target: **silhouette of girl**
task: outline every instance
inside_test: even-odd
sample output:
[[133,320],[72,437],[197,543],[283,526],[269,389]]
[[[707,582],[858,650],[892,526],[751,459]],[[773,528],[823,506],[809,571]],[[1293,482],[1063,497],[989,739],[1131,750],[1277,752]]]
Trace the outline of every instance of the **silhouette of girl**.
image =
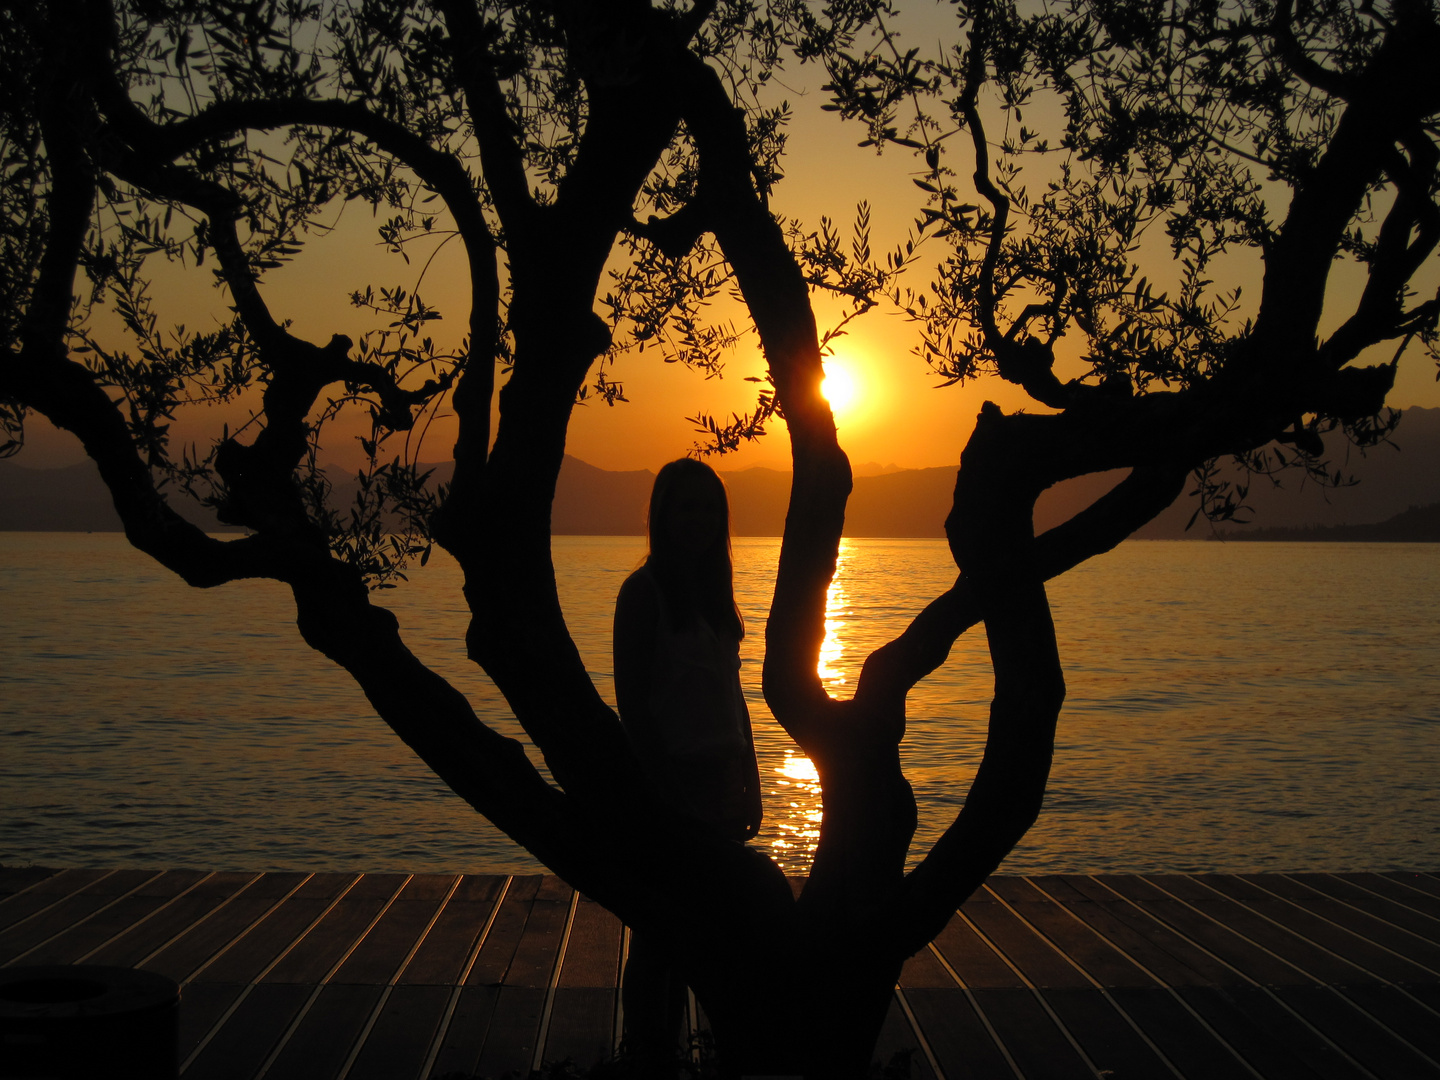
[[[616,602],[613,643],[615,687],[621,722],[647,775],[668,803],[737,842],[757,835],[762,814],[758,771],[748,711],[739,682],[739,645],[745,626],[734,600],[728,502],[723,484],[711,467],[691,458],[665,464],[656,477],[649,505],[647,558],[623,583]],[[623,982],[627,1048],[637,1057],[672,1061],[686,992],[682,981],[673,976],[666,952],[642,935],[633,934]]]

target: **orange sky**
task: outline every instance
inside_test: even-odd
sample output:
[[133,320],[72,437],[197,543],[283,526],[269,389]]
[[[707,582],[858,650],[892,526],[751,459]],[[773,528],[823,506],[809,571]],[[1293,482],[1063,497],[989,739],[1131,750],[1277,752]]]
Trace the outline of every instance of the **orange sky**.
[[[855,404],[837,413],[841,440],[855,465],[874,463],[914,468],[956,464],[981,402],[989,396],[1008,409],[1023,406],[1021,394],[993,379],[966,387],[934,388],[939,380],[914,353],[915,329],[897,314],[879,309],[858,320],[833,348],[838,362],[846,365],[857,388]],[[788,76],[786,96],[795,112],[782,181],[772,204],[778,212],[817,226],[822,213],[836,221],[847,241],[856,203],[867,199],[872,206],[872,249],[878,253],[904,239],[922,195],[910,180],[913,160],[892,151],[883,156],[855,146],[862,130],[819,110],[819,94],[803,90],[822,80],[808,67]],[[614,372],[630,401],[612,408],[594,403],[575,409],[568,452],[599,467],[614,470],[651,469],[685,453],[697,436],[685,419],[702,409],[721,416],[751,406],[755,387],[742,379],[764,369],[757,350],[749,344],[732,357],[723,378],[709,381],[652,351],[622,357]],[[367,285],[402,285],[413,291],[423,254],[414,251],[410,267],[379,249],[369,209],[350,203],[332,234],[314,242],[295,262],[268,277],[264,288],[276,315],[292,319],[297,333],[323,343],[335,332],[357,338],[371,322],[348,304],[349,291]],[[161,321],[205,328],[224,312],[224,298],[213,286],[209,266],[199,271],[160,266],[153,293],[161,302]],[[436,339],[454,341],[464,321],[460,245],[452,243],[436,257],[419,292],[448,318],[430,326]],[[18,463],[38,467],[73,463],[82,456],[76,441],[35,419]],[[1440,407],[1433,364],[1417,352],[1404,362],[1391,405]],[[788,448],[778,421],[769,437],[715,463],[721,470],[763,465],[787,468]],[[431,428],[418,458],[427,462],[448,458],[454,430],[443,416]],[[173,430],[176,440],[198,439],[219,423],[214,417],[182,417]],[[1336,299],[1356,296],[1362,280],[1352,268],[1338,263],[1331,290]],[[1248,297],[1258,296],[1258,259],[1236,256],[1233,281],[1245,282]],[[349,465],[360,459],[350,436],[327,440],[327,459]],[[921,289],[942,252],[938,245],[911,270],[910,286]],[[816,298],[822,329],[840,313],[827,298]],[[1165,267],[1158,264],[1150,277],[1164,281]]]

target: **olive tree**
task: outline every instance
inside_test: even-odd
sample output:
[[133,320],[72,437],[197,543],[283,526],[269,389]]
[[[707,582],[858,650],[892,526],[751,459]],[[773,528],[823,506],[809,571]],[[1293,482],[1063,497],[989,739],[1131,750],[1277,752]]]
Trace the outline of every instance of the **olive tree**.
[[[1355,366],[1371,345],[1432,341],[1438,302],[1409,292],[1435,246],[1436,12],[1425,3],[1232,5],[1084,0],[1033,15],[999,0],[953,5],[953,50],[930,57],[907,45],[884,2],[410,1],[40,0],[0,11],[4,163],[0,411],[13,449],[31,411],[78,436],[109,488],[130,542],[197,587],[269,577],[290,587],[304,641],[353,675],[380,717],[453,791],[566,880],[669,948],[708,1014],[727,1071],[836,1077],[864,1072],[904,958],[926,945],[1040,813],[1065,684],[1043,582],[1118,542],[1174,500],[1194,472],[1213,515],[1237,505],[1211,463],[1227,454],[1263,470],[1293,461],[1323,471],[1319,433],[1335,426],[1373,442],[1395,365]],[[615,350],[646,342],[703,369],[717,365],[729,334],[702,321],[704,300],[730,282],[739,288],[769,368],[755,413],[705,425],[720,449],[757,434],[777,411],[788,428],[794,475],[765,645],[764,694],[776,719],[818,769],[825,814],[810,876],[797,896],[773,861],[682,816],[658,800],[581,662],[556,598],[549,515],[572,409],[583,395],[622,396],[605,365]],[[888,297],[922,323],[924,357],[951,382],[993,375],[1022,387],[1040,411],[983,410],[965,450],[947,528],[959,575],[898,637],[868,657],[851,700],[829,697],[815,668],[852,475],[820,388],[822,344],[810,298],[818,288],[869,306]],[[824,64],[834,111],[865,124],[865,142],[917,157],[922,245],[879,265],[769,211],[784,129],[765,87],[781,61]],[[295,334],[266,273],[304,255],[307,233],[338,198],[384,208],[383,238],[397,250],[432,228],[451,229],[465,251],[468,334],[453,352],[426,336],[436,311],[403,290],[361,291],[355,301],[391,319],[387,333],[310,342]],[[986,749],[959,815],[930,852],[906,870],[917,809],[899,760],[908,690],[941,664],[959,634],[983,622],[996,676]],[[376,593],[434,540],[463,570],[468,656],[492,678],[548,767],[549,778],[409,650]],[[148,268],[159,258],[216,269],[234,316],[213,332],[162,332]],[[359,409],[371,463],[349,516],[330,505],[315,454],[327,421]],[[458,419],[453,483],[437,494],[385,447],[446,399]],[[1067,477],[1129,468],[1117,488],[1063,525],[1036,537],[1031,512],[1041,490]],[[1042,137],[1022,128],[997,145],[990,131],[1040,96],[1058,104],[1043,194],[1027,194],[1019,170]],[[177,412],[207,401],[249,404],[253,422],[194,452],[170,445]],[[1338,330],[1319,333],[1329,270],[1337,257],[1359,259],[1368,278]],[[1262,294],[1248,308],[1206,277],[1238,250],[1264,259]],[[218,540],[185,521],[167,495],[196,492],[247,535]],[[1140,239],[1163,231],[1176,268],[1169,290],[1140,278]],[[925,251],[942,252],[933,286],[915,290],[894,274]],[[123,350],[94,329],[99,305],[118,313],[131,339]],[[1086,350],[1056,362],[1067,334]]]

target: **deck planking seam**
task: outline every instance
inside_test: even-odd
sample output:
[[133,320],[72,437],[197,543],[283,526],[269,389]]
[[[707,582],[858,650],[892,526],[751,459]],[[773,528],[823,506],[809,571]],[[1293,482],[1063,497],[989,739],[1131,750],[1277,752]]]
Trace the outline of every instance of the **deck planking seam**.
[[[1375,1022],[1387,1034],[1408,1047],[1409,1043],[1331,984],[1275,952],[1238,929],[1218,919],[1151,880],[1151,885],[1204,919],[1225,930],[1308,980],[1314,988],[1326,991],[1347,1007]],[[1368,1076],[1375,1077],[1374,1071],[1330,1038],[1323,1030],[1265,985],[1205,947],[1180,928],[1128,898],[1121,897],[1150,918],[1160,922],[1261,990],[1284,1009],[1322,1039],[1325,1043]],[[1283,930],[1318,948],[1322,947],[1288,928],[1281,926]],[[1242,907],[1247,906],[1213,889],[1210,890]]]
[[[1328,1047],[1373,1080],[1378,1080],[1374,1072],[1333,1040],[1323,1030],[1266,985],[1197,940],[1183,928],[1164,919],[1161,915],[1146,908],[1143,904],[1110,888],[1109,890],[1146,917],[1166,927],[1261,992],[1320,1039]],[[1352,1007],[1356,1006],[1323,980],[1252,939],[1236,928],[1197,908],[1192,904],[1152,880],[1150,884],[1170,898],[1209,922],[1253,946],[1310,981],[1317,988],[1330,990],[1339,999]]]
[[[1243,901],[1225,894],[1197,878],[1201,885],[1317,949],[1369,976],[1386,987],[1390,988],[1433,1015],[1435,1011],[1404,988],[1357,961],[1347,958],[1295,929],[1288,927]],[[1421,1050],[1370,1010],[1359,1005],[1328,981],[1316,980],[1321,985],[1372,1021],[1393,1038],[1420,1057],[1440,1074],[1440,1063]],[[1283,899],[1266,888],[1261,890]],[[1306,909],[1291,904],[1301,911]],[[1259,947],[1265,947],[1254,942]]]
[[429,1078],[443,1047],[461,995],[499,913],[502,905],[514,880],[514,875],[506,875],[505,880],[493,902],[491,909],[483,926],[472,946],[463,969],[459,974],[453,987],[444,1012],[433,1038],[420,1073],[421,1078]]
[[[1426,1016],[1440,1016],[1440,1010],[1419,997],[1438,975],[1434,965],[1418,962],[1400,951],[1347,924],[1347,912],[1357,912],[1361,926],[1371,928],[1379,936],[1403,946],[1404,938],[1391,937],[1393,931],[1424,941],[1424,935],[1386,917],[1387,913],[1405,919],[1408,911],[1423,916],[1428,921],[1436,922],[1435,917],[1377,889],[1390,887],[1373,878],[1375,889],[1340,877],[1336,880],[1354,891],[1329,892],[1326,882],[1335,875],[1316,876],[1317,885],[1287,874],[1264,879],[1268,885],[1251,876],[1235,878],[1254,889],[1232,895],[1227,877],[1224,889],[1192,875],[1185,876],[1203,886],[1203,894],[1186,899],[1152,879],[1145,879],[1162,897],[1175,903],[1174,916],[1183,923],[1192,924],[1187,911],[1297,975],[1303,985],[1330,992],[1323,999],[1336,1001],[1344,1014],[1375,1024],[1376,1036],[1391,1041],[1419,1059],[1409,1069],[1425,1062],[1425,1074],[1440,1077],[1440,1064],[1381,1017],[1390,1015],[1384,1011],[1383,1001],[1369,1000],[1363,1004],[1343,991],[1345,969],[1374,980],[1378,987],[1405,997],[1407,1009],[1411,1004],[1419,1006]],[[1176,1060],[1161,1050],[1125,1007],[1110,992],[1085,964],[1103,961],[1104,951],[1080,943],[1075,956],[1059,942],[1072,940],[1062,920],[1054,923],[1048,914],[1039,924],[1023,913],[1025,905],[1018,902],[1028,898],[1017,893],[1015,903],[986,885],[986,897],[1017,922],[1001,935],[1009,945],[1021,945],[1025,935],[1032,935],[1050,953],[1056,953],[1062,965],[1068,965],[1085,982],[1087,992],[1098,991],[1107,1008],[1122,1020],[1175,1077],[1187,1075],[1176,1064]],[[1265,998],[1277,1005],[1334,1054],[1369,1078],[1378,1075],[1349,1052],[1343,1049],[1319,1027],[1274,991],[1237,965],[1248,963],[1247,955],[1242,950],[1233,963],[1199,942],[1192,933],[1204,933],[1200,923],[1194,923],[1189,930],[1172,921],[1163,903],[1157,908],[1144,894],[1134,898],[1099,879],[1092,879],[1107,894],[1123,902],[1124,907],[1139,913],[1142,921],[1158,925],[1265,995]],[[149,923],[152,928],[142,936],[153,939],[151,936],[168,930],[183,917],[187,920],[185,925],[135,965],[139,967],[157,958],[266,879],[266,874],[257,874],[240,884],[229,881],[222,887],[217,882],[208,893],[221,899],[207,912],[193,916],[196,905],[187,904],[183,914],[173,914],[167,920],[164,913],[197,889],[211,881],[217,872],[205,873],[173,896],[165,898],[162,891],[155,899],[161,901],[156,908],[136,918],[74,962],[82,962]],[[996,939],[963,911],[957,913],[978,942],[1015,975],[1078,1058],[1074,1066],[1087,1070],[1089,1077],[1098,1078],[1106,1075],[1076,1038],[1075,1032],[1084,1030],[1084,1025],[1073,1030],[1052,1006],[1035,980],[1051,984],[1038,973],[1032,979],[1027,966],[1040,963],[1040,952],[1031,957],[1032,945],[1021,948],[1022,958],[1013,960]],[[407,951],[390,973],[377,1002],[371,1007],[359,1032],[355,1035],[342,1068],[335,1074],[336,1080],[344,1080],[353,1071],[377,1025],[389,997],[421,949],[434,934],[435,927],[450,908],[461,887],[473,875],[455,875],[447,887],[438,880],[430,903],[441,888],[447,888],[444,896]],[[1164,991],[1202,1028],[1207,1037],[1256,1077],[1264,1076],[1166,980],[1161,978],[1109,936],[1109,933],[1090,924],[1070,905],[1027,877],[1021,879],[1049,905],[1058,906],[1073,922],[1149,978]],[[296,1035],[324,988],[335,978],[340,969],[361,947],[416,876],[407,874],[367,925],[358,932],[343,954],[330,967],[318,983],[309,983],[309,996],[289,1022],[261,1066],[251,1075],[258,1080],[271,1071],[289,1043],[304,1044],[304,1036]],[[449,990],[449,999],[432,1037],[420,1080],[429,1076],[454,1021],[461,991],[470,977],[515,878],[507,876],[491,902],[483,924],[464,959],[463,970]],[[559,944],[545,982],[545,997],[536,1040],[533,1065],[539,1065],[554,1032],[566,1030],[556,1010],[557,992],[573,943],[577,914],[582,897],[571,889]],[[182,1065],[182,1071],[189,1069],[232,1017],[251,991],[303,942],[307,939],[342,900],[345,900],[367,875],[356,875],[303,930],[300,930],[263,970],[254,975],[217,1021],[215,1021]],[[183,981],[187,985],[243,940],[315,876],[306,875],[268,908],[232,934],[228,919],[217,925],[202,948],[193,950],[197,959],[208,951],[212,953]],[[934,941],[927,947],[964,997],[984,1033],[998,1050],[1005,1066],[1017,1080],[1026,1080],[1026,1076],[964,978],[945,957]],[[915,1010],[924,1002],[913,1006],[901,984],[894,987],[898,1015],[914,1035],[916,1045],[938,1080],[948,1080],[937,1054]],[[151,887],[164,873],[154,874],[8,962],[14,964],[73,929],[90,922],[147,887]],[[620,960],[616,985],[613,1038],[617,1042],[623,1029],[623,968],[629,945],[629,930],[623,927],[620,934]],[[16,922],[16,926],[100,886],[119,871],[110,871],[66,891],[43,908]],[[1388,957],[1395,957],[1416,969],[1415,994],[1410,993],[1404,985],[1376,973],[1376,965],[1398,979],[1404,971],[1390,964]],[[1313,952],[1295,951],[1296,959],[1290,960],[1275,950],[1289,948],[1265,927],[1272,927]],[[65,871],[54,872],[1,899],[0,904],[46,884],[57,887],[56,878]],[[1314,922],[1309,922],[1306,930],[1297,930],[1284,922],[1288,910],[1299,911]],[[1427,891],[1426,887],[1415,887],[1385,874],[1383,879],[1420,897],[1438,895]],[[1366,896],[1398,905],[1388,911],[1376,904],[1379,914],[1366,909]],[[1427,1028],[1412,1017],[1407,1028],[1413,1037],[1422,1041]],[[1318,1011],[1302,999],[1296,1001],[1308,1014],[1324,1017],[1328,1008]],[[1246,912],[1241,921],[1245,931],[1229,924],[1232,913]],[[1346,943],[1352,940],[1376,951],[1353,949]],[[1330,961],[1338,962],[1343,970],[1335,975]],[[1265,941],[1275,941],[1275,949],[1251,936],[1253,933]],[[1309,969],[1333,974],[1333,978],[1317,976]],[[1359,952],[1358,961],[1338,950]],[[1368,1061],[1371,1055],[1364,1046],[1358,1051]],[[102,933],[114,924],[114,915],[105,923]],[[1032,912],[1037,918],[1046,914],[1039,906]],[[424,1046],[422,1035],[417,1039],[417,1050]],[[1044,971],[1050,971],[1049,961],[1040,964]],[[254,910],[248,903],[242,917]],[[279,944],[287,938],[272,934]],[[264,898],[256,897],[251,903],[264,903]],[[154,919],[164,919],[165,925],[154,924]],[[417,914],[412,927],[425,916]],[[378,890],[375,900],[387,895]],[[699,1017],[690,1017],[692,1028]],[[1210,902],[1213,897],[1221,901],[1218,905]],[[562,894],[554,899],[566,902]],[[1287,985],[1283,978],[1276,985]],[[1426,924],[1416,923],[1422,931]],[[1068,980],[1060,978],[1062,984],[1068,985]]]
[[[396,967],[385,986],[379,999],[372,1008],[362,1029],[337,1075],[338,1080],[346,1080],[359,1057],[383,1010],[393,993],[399,979],[424,943],[428,935],[463,882],[464,875],[457,874],[444,897],[408,952]],[[405,887],[403,883],[394,896],[398,897]],[[375,922],[385,913],[382,909]]]
[[1034,983],[962,908],[956,914],[970,927],[971,931],[1005,963],[1026,988],[1091,1073],[1095,1080],[1103,1080],[1100,1070]]
[[254,873],[250,879],[214,907],[186,925],[171,937],[134,964],[135,968],[142,968],[179,942],[182,938],[191,933],[242,895],[264,877],[264,873]]
[[[1334,1042],[1320,1029],[1264,984],[1208,947],[1179,926],[1164,919],[1140,902],[1117,891],[1091,874],[1091,878],[1142,917],[1162,927],[1263,994],[1272,1002],[1320,1040],[1326,1046],[1350,1063],[1371,1080],[1378,1080],[1375,1074]],[[1094,932],[1143,971],[1174,997],[1179,997],[1171,985],[1138,961],[1122,946],[1096,927],[1090,926]],[[1224,924],[1198,911],[1191,905],[1167,892],[1168,896],[1225,930],[1243,937]],[[1058,900],[1037,884],[1036,888],[1078,920],[1084,922],[1068,905]],[[1198,1019],[1198,1013],[1180,997],[1182,1004]],[[1207,1030],[1218,1036],[1207,1022],[1200,1018]],[[1229,1047],[1232,1053],[1237,1053],[1233,1047]]]
[[19,889],[0,897],[0,908],[20,897],[44,883],[51,881],[65,871],[52,869],[46,875],[35,880]]
[[[167,872],[162,870],[157,872],[127,891],[115,897],[83,917],[71,923],[8,960],[2,966],[13,966],[28,956],[92,920],[135,894],[141,889],[157,880]],[[82,888],[66,897],[78,895],[86,890]],[[96,884],[105,878],[101,878],[91,884]],[[23,925],[23,920],[15,926]]]
[[964,995],[967,1002],[1017,1080],[1025,1080],[1025,1076],[1005,1042],[965,981],[932,940],[927,946],[933,956],[950,976]]
[[[1405,879],[1397,872],[1377,872],[1377,876],[1381,876],[1386,880],[1399,887],[1429,899],[1434,900],[1440,892],[1420,887]],[[1429,877],[1433,875],[1417,875]]]
[[[184,979],[180,980],[182,988],[198,979],[201,974],[220,959],[232,948],[242,940],[253,930],[261,924],[281,906],[299,891],[305,885],[315,877],[314,873],[308,873],[286,893],[274,901],[269,908],[257,916],[249,923],[232,936],[225,944],[214,951],[209,958],[191,971]],[[206,920],[200,920],[189,929],[193,930]],[[159,955],[164,949],[147,958],[147,962]],[[262,874],[257,876],[256,882],[260,881],[266,875]],[[236,899],[244,890],[240,890],[231,900]],[[271,967],[267,967],[261,975],[268,973]],[[283,953],[275,960],[277,964],[284,954]],[[257,981],[261,976],[257,974]],[[170,948],[169,944],[165,948]]]
[[[1435,1011],[1409,991],[1405,986],[1396,983],[1358,961],[1342,955],[1307,935],[1272,918],[1252,904],[1224,893],[1197,877],[1196,880],[1200,885],[1299,939],[1316,949],[1370,977],[1432,1015],[1436,1015]],[[1333,995],[1376,1025],[1380,1030],[1421,1059],[1440,1075],[1440,1063],[1398,1031],[1391,1022],[1381,1017],[1374,1009],[1364,1006],[1327,980],[1316,980]],[[1298,910],[1339,928],[1356,937],[1362,937],[1350,931],[1261,886],[1256,886],[1261,891],[1283,901]]]
[[[1159,987],[1257,1080],[1264,1080],[1253,1064],[1216,1030],[1214,1026],[1167,980],[1161,977],[1141,960],[1110,937],[1092,926],[1092,930]],[[1096,875],[1086,875],[1087,878],[1148,918],[1162,925],[1202,953],[1240,975],[1255,985],[1260,985],[1176,927],[1164,921],[1145,909],[1141,904],[1111,888]],[[1053,900],[1049,893],[1042,889],[1040,891]]]
[[[262,1080],[278,1059],[332,978],[356,950],[398,898],[400,894],[413,878],[414,874],[406,874],[394,891],[367,925],[354,939],[350,945],[313,987],[307,998],[274,1046],[255,1075],[255,1080]],[[313,924],[302,937],[306,936],[315,928]]]
[[[1274,892],[1252,879],[1247,879],[1250,884],[1297,907],[1308,914],[1323,921],[1436,977],[1440,979],[1440,971],[1393,948],[1354,928],[1335,921],[1311,909],[1302,907],[1293,900]],[[1383,924],[1427,944],[1433,944],[1421,936],[1380,916],[1363,910],[1339,898],[1323,892],[1291,875],[1279,875],[1327,900],[1340,904],[1361,915]]]
[[[50,903],[9,925],[3,928],[3,932],[7,933],[51,911],[57,906],[81,894],[120,872],[120,868],[115,868],[60,895]],[[53,880],[57,875],[52,875],[6,898],[7,901],[17,898],[30,888],[37,887],[44,882]],[[14,962],[13,959],[4,963],[0,963],[0,967],[8,966]]]
[[[184,1074],[250,995],[258,984],[320,923],[361,880],[364,875],[357,874],[351,882],[333,898],[323,911],[312,920],[272,961],[256,974],[180,1065],[179,1072]],[[269,910],[207,962],[207,967],[242,939],[249,931],[262,922],[315,875],[310,874]],[[203,967],[181,985],[192,981]]]
[[[1413,906],[1397,896],[1383,893],[1360,882],[1334,873],[1328,873],[1324,876],[1343,885],[1359,890],[1382,901],[1393,904],[1414,916],[1427,920],[1436,924],[1437,931],[1440,931],[1440,917]],[[1392,878],[1382,878],[1398,888],[1403,888],[1427,898],[1435,899],[1420,891],[1412,889],[1407,885]]]
[[[996,893],[990,890],[1016,917],[1032,929],[1034,933],[1046,941],[1080,973],[1158,1058],[1179,1080],[1183,1080],[1184,1074],[1127,1010],[1116,1001],[1107,988],[1097,979],[1063,947]],[[1025,881],[1041,895],[1071,918],[1079,926],[1090,932],[1132,963],[1136,962],[1102,933],[1089,925],[1067,906],[1057,900],[1033,879],[1026,877]],[[1166,985],[1156,980],[1158,985]]]
[[115,933],[108,939],[76,959],[74,963],[83,963],[121,938],[141,927],[202,885],[216,876],[217,871],[210,871],[189,886],[154,909]]
[[569,942],[580,897],[578,890],[572,890],[562,935],[547,983],[546,995],[542,1009],[540,1024],[536,1036],[536,1044],[531,1065],[532,1071],[540,1069],[544,1060],[544,1053],[549,1036],[549,1032],[556,991]]
[[902,988],[897,984],[894,991],[896,999],[906,1020],[909,1024],[920,1050],[926,1059],[936,1080],[948,1080],[947,1075],[941,1067],[937,1057],[916,1016]]

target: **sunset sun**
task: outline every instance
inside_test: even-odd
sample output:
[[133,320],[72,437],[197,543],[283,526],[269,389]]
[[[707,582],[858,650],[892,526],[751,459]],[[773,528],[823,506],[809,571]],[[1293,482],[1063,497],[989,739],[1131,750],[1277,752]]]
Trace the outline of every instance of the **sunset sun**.
[[821,388],[822,393],[829,403],[832,410],[837,415],[847,412],[857,399],[858,387],[851,371],[843,362],[835,358],[830,358],[824,363],[825,375]]

